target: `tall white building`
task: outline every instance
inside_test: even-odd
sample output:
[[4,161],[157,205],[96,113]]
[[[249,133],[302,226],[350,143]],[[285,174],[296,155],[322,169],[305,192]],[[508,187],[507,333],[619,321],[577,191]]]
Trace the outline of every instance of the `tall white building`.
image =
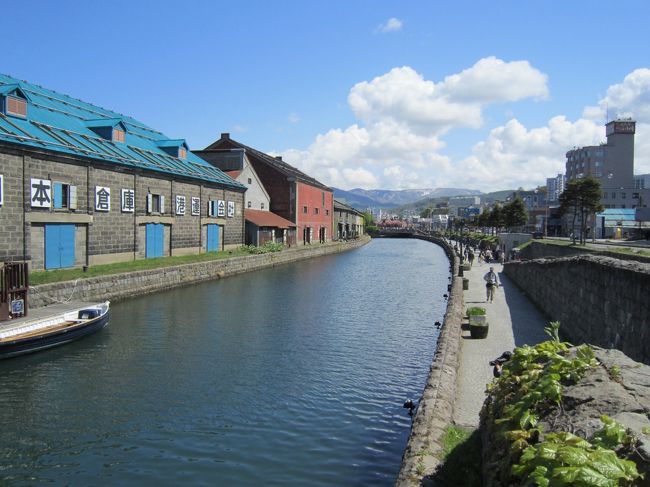
[[546,182],[547,188],[547,199],[548,203],[555,202],[559,201],[559,195],[564,191],[565,185],[565,178],[564,174],[559,173],[555,178],[547,178]]

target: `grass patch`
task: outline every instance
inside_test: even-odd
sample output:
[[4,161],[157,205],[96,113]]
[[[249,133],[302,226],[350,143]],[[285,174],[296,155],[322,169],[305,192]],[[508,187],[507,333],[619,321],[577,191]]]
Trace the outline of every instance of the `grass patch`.
[[443,437],[443,463],[441,467],[434,475],[435,485],[448,486],[454,486],[461,485],[459,482],[462,478],[462,486],[473,487],[478,487],[482,486],[481,465],[481,442],[479,430],[466,429],[456,426],[448,426]]
[[178,256],[147,259],[142,259],[125,262],[91,266],[84,273],[82,268],[65,269],[31,272],[29,277],[30,281],[30,285],[37,285],[102,276],[127,272],[155,269],[179,265],[216,260],[246,255],[251,255],[248,250],[240,249],[236,249],[231,251],[213,252],[195,255]]
[[447,459],[451,452],[470,437],[473,431],[467,429],[452,425],[447,427],[444,434],[443,439],[443,451],[444,459]]

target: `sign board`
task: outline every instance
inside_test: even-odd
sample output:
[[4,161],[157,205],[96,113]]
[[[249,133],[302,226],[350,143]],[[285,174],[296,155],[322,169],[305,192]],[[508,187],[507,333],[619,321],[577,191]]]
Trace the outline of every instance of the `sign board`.
[[31,206],[39,208],[51,208],[52,204],[52,185],[50,180],[31,178],[31,193],[30,191]]
[[110,212],[110,187],[95,186],[95,211]]
[[22,299],[16,299],[11,302],[11,311],[12,315],[23,315],[24,313],[24,300]]
[[175,209],[176,215],[185,215],[186,207],[186,198],[185,196],[177,195],[176,198],[175,205]]
[[191,215],[196,216],[200,215],[200,198],[198,197],[191,197]]

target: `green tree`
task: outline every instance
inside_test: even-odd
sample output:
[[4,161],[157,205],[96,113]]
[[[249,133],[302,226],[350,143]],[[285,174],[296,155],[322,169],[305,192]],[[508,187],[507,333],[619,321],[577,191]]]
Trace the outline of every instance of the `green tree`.
[[489,224],[489,213],[486,209],[481,213],[480,213],[477,219],[477,225],[481,227],[487,227]]
[[589,215],[602,211],[604,206],[600,203],[601,193],[601,186],[599,181],[590,176],[582,179],[577,179],[569,181],[559,199],[560,203],[559,212],[561,215],[572,214],[572,222],[571,226],[575,241],[575,230],[576,220],[580,221],[580,242],[582,245],[586,244],[587,221]]
[[488,225],[494,229],[492,233],[496,233],[500,228],[504,226],[504,220],[503,209],[501,205],[495,204],[491,210],[488,219]]
[[503,221],[505,226],[510,230],[515,227],[520,227],[525,225],[528,220],[528,214],[523,201],[518,195],[515,199],[503,207]]
[[378,229],[374,221],[374,219],[372,213],[368,211],[364,211],[366,212],[363,212],[364,224],[366,233],[370,234],[378,231]]
[[420,212],[419,216],[422,218],[430,218],[433,212],[433,208],[431,207],[427,207]]

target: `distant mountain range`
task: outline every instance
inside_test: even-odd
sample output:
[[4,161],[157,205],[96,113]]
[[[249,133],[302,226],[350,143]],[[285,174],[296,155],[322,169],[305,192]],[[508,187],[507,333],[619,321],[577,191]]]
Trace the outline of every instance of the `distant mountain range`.
[[334,198],[358,209],[363,210],[367,208],[381,208],[388,209],[416,202],[425,198],[437,198],[455,196],[480,195],[480,191],[467,189],[455,188],[418,189],[408,190],[384,190],[380,189],[368,190],[357,188],[347,191],[336,188],[334,188]]

